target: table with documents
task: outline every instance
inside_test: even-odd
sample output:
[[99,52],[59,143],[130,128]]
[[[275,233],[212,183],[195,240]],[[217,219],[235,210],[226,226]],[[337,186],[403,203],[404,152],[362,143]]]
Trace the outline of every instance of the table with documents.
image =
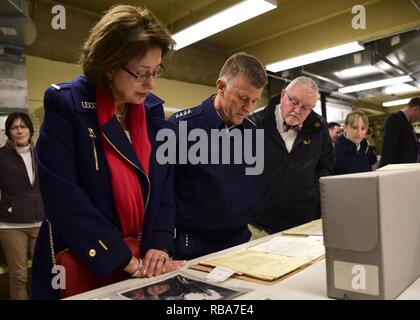
[[[182,269],[173,272],[173,274],[181,272],[186,275],[205,280],[209,273],[198,269],[202,266],[209,271],[215,266],[219,266],[235,270],[236,274],[222,283],[226,287],[247,289],[247,293],[241,295],[235,298],[241,300],[284,300],[297,299],[301,300],[328,299],[326,287],[326,275],[324,254],[317,242],[322,242],[320,219],[308,224],[279,233],[189,261]],[[84,299],[113,300],[122,299],[119,292],[150,284],[165,278],[171,274],[166,274],[150,279],[131,279],[74,296],[67,299]],[[420,299],[420,278],[401,294],[397,299]],[[302,242],[304,245],[305,250],[302,249]]]
[[247,276],[249,281],[255,279],[267,281],[267,285],[271,281],[281,280],[293,273],[297,272],[305,268],[323,258],[325,253],[322,237],[316,236],[303,237],[287,236],[273,236],[262,243],[254,245],[249,242],[247,247],[224,254],[217,255],[216,257],[206,258],[199,261],[199,265],[194,265],[190,268],[201,269],[201,265],[213,267],[221,267],[236,271],[235,274],[240,275]]

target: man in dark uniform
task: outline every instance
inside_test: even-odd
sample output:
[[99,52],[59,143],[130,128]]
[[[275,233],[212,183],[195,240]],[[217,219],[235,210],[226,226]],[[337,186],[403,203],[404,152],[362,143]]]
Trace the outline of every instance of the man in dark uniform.
[[318,92],[317,84],[311,79],[306,77],[298,77],[282,90],[280,95],[273,97],[266,108],[261,112],[254,114],[258,127],[264,128],[264,173],[256,177],[258,193],[258,199],[255,209],[252,224],[250,228],[254,239],[299,225],[320,217],[320,205],[319,182],[320,177],[332,174],[335,164],[335,155],[325,120],[312,110],[316,104]]
[[[177,164],[175,171],[176,229],[174,248],[174,258],[190,259],[227,248],[248,241],[250,236],[247,226],[251,218],[251,207],[256,195],[255,183],[253,175],[246,175],[244,157],[240,163],[233,161],[233,156],[238,156],[231,142],[228,149],[221,148],[220,140],[210,141],[214,130],[225,133],[230,141],[238,132],[241,136],[240,143],[246,142],[243,146],[241,153],[245,152],[244,148],[250,147],[244,131],[251,132],[255,138],[256,129],[255,124],[247,118],[262,93],[267,81],[265,69],[256,58],[244,53],[237,53],[229,58],[225,63],[216,82],[217,94],[210,97],[194,108],[174,114],[169,120],[181,126],[187,124],[188,132],[200,130],[204,130],[209,138],[205,145],[211,146],[206,157],[209,161],[202,163],[194,164],[189,158],[187,164]],[[215,159],[221,160],[225,155],[229,152],[230,160],[229,164],[222,161],[214,163]],[[218,146],[217,154],[212,147]]]
[[380,167],[390,164],[403,163],[414,163],[419,162],[419,143],[415,132],[411,123],[420,120],[420,97],[415,97],[409,101],[408,106],[396,113],[389,116],[385,122]]

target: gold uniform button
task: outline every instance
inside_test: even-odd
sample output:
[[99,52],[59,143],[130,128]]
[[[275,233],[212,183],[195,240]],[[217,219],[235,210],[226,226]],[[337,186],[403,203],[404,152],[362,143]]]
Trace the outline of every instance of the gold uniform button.
[[96,250],[92,249],[90,250],[89,251],[89,256],[91,257],[95,257],[96,255]]

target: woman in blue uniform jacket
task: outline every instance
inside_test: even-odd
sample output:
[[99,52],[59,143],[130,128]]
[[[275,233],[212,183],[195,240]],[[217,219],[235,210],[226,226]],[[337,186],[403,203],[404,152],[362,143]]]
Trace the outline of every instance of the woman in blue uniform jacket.
[[[150,92],[155,86],[155,78],[161,75],[164,69],[161,60],[173,47],[174,41],[149,10],[144,8],[120,5],[111,8],[93,28],[82,50],[81,63],[85,74],[70,82],[51,86],[44,95],[45,115],[36,150],[42,195],[47,219],[42,225],[36,246],[33,264],[33,277],[32,296],[38,299],[57,298],[62,287],[57,279],[60,269],[53,268],[59,251],[69,248],[80,263],[92,273],[92,277],[105,278],[116,272],[123,273],[128,277],[153,276],[179,268],[185,262],[171,260],[174,224],[173,169],[167,165],[159,165],[156,158],[156,134],[159,129],[170,128],[171,124],[163,120],[163,101]],[[142,259],[137,258],[126,243],[125,238],[138,239]]]
[[345,134],[339,137],[335,143],[336,161],[336,165],[334,170],[334,174],[347,174],[352,173],[372,171],[372,167],[377,161],[377,157],[369,145],[365,138],[369,125],[368,119],[364,112],[359,111],[355,111],[348,114],[345,121],[344,128]]

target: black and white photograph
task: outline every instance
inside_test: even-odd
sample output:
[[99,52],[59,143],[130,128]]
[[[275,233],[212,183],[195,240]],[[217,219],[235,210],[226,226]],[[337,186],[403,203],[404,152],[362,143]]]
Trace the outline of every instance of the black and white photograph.
[[245,293],[244,291],[235,290],[196,280],[180,274],[178,274],[172,277],[156,283],[122,292],[118,293],[123,297],[134,300],[222,300],[231,299]]

